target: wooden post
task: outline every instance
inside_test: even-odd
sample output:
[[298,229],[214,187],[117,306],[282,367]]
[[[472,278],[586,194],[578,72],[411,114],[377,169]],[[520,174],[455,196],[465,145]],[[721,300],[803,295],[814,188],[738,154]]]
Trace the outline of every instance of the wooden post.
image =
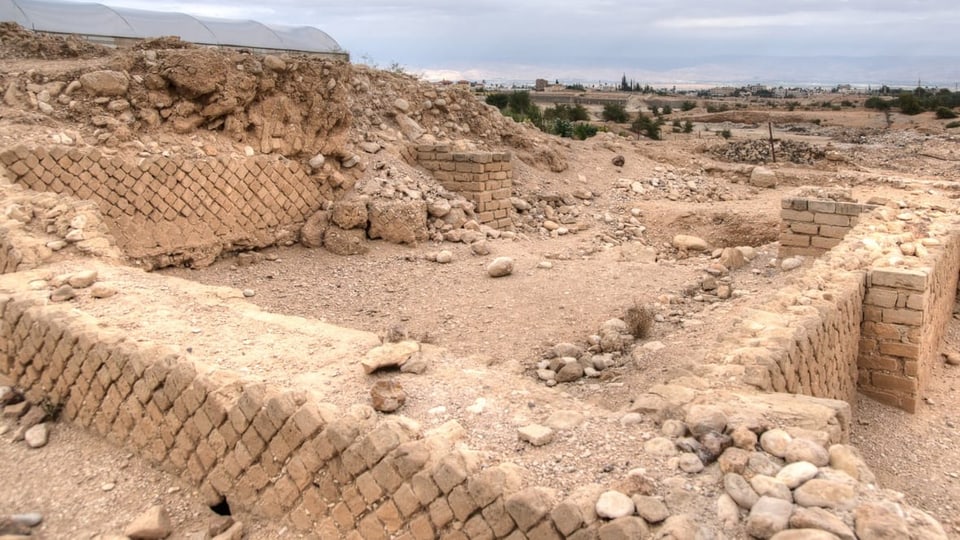
[[773,135],[772,130],[772,122],[768,122],[769,138],[770,149],[771,151],[772,162],[776,164],[776,159],[774,143]]

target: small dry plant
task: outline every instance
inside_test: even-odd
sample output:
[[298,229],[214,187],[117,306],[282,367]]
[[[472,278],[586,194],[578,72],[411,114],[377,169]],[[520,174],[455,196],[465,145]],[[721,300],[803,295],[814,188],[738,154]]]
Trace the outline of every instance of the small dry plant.
[[642,304],[639,300],[635,300],[634,305],[627,309],[624,320],[626,322],[628,331],[637,339],[643,339],[649,336],[654,320],[654,311],[652,307]]

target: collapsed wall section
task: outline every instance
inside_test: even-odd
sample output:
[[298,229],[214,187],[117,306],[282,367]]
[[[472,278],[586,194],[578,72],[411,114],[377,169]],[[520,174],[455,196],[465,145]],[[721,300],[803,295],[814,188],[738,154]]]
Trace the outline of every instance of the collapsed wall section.
[[479,222],[497,229],[507,229],[512,227],[511,211],[513,207],[510,201],[512,186],[512,173],[511,154],[503,152],[461,152],[453,151],[450,145],[420,145],[416,147],[416,155],[418,163],[429,171],[444,188],[459,194],[474,203]]
[[34,191],[65,194],[96,203],[118,245],[128,257],[148,267],[168,266],[174,264],[209,264],[224,250],[264,247],[296,238],[300,227],[324,203],[319,187],[298,162],[272,156],[260,156],[248,158],[191,159],[157,156],[135,159],[111,156],[94,149],[82,149],[59,146],[31,148],[17,146],[0,153],[0,160],[18,183]]

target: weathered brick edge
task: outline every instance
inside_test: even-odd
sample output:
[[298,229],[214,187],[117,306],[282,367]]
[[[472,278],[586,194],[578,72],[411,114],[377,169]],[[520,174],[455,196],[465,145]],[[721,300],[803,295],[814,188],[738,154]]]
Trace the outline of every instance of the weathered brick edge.
[[297,162],[273,156],[259,156],[241,159],[226,157],[201,159],[155,156],[133,160],[105,154],[94,148],[84,149],[60,146],[30,148],[21,145],[0,151],[0,163],[7,168],[14,181],[35,191],[65,194],[96,203],[118,245],[128,257],[153,267],[199,260],[212,261],[220,252],[235,249],[264,247],[286,240],[296,240],[299,229],[309,216],[319,209],[324,201],[319,183]]
[[512,187],[512,173],[511,154],[503,152],[457,152],[452,150],[450,145],[418,145],[410,152],[416,155],[416,161],[431,173],[444,188],[459,194],[476,205],[476,211],[480,222],[494,228],[505,229],[512,227],[511,213],[513,209],[510,199]]
[[[902,232],[879,232],[878,225],[895,219],[890,209],[845,203],[788,198],[783,200],[786,227],[791,228],[798,223],[816,224],[817,215],[850,217],[857,210],[872,211],[856,218],[858,224],[851,226],[831,249],[795,279],[792,286],[757,304],[736,327],[729,340],[740,347],[722,348],[712,358],[711,374],[733,378],[766,391],[798,393],[853,402],[857,390],[883,402],[912,412],[916,409],[956,297],[958,274],[960,267],[960,224],[955,216],[946,216],[933,222],[926,232],[925,256],[912,258],[911,266],[889,268],[883,264],[891,256],[905,259],[899,248]],[[793,219],[795,213],[804,213],[804,221]],[[887,255],[875,256],[879,247]],[[796,210],[801,202],[805,210]]]

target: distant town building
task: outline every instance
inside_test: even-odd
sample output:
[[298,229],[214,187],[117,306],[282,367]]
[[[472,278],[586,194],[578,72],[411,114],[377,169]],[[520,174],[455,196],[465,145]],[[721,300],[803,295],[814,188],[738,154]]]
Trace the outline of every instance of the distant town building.
[[550,82],[544,79],[536,79],[534,89],[536,91],[541,92],[545,91]]

